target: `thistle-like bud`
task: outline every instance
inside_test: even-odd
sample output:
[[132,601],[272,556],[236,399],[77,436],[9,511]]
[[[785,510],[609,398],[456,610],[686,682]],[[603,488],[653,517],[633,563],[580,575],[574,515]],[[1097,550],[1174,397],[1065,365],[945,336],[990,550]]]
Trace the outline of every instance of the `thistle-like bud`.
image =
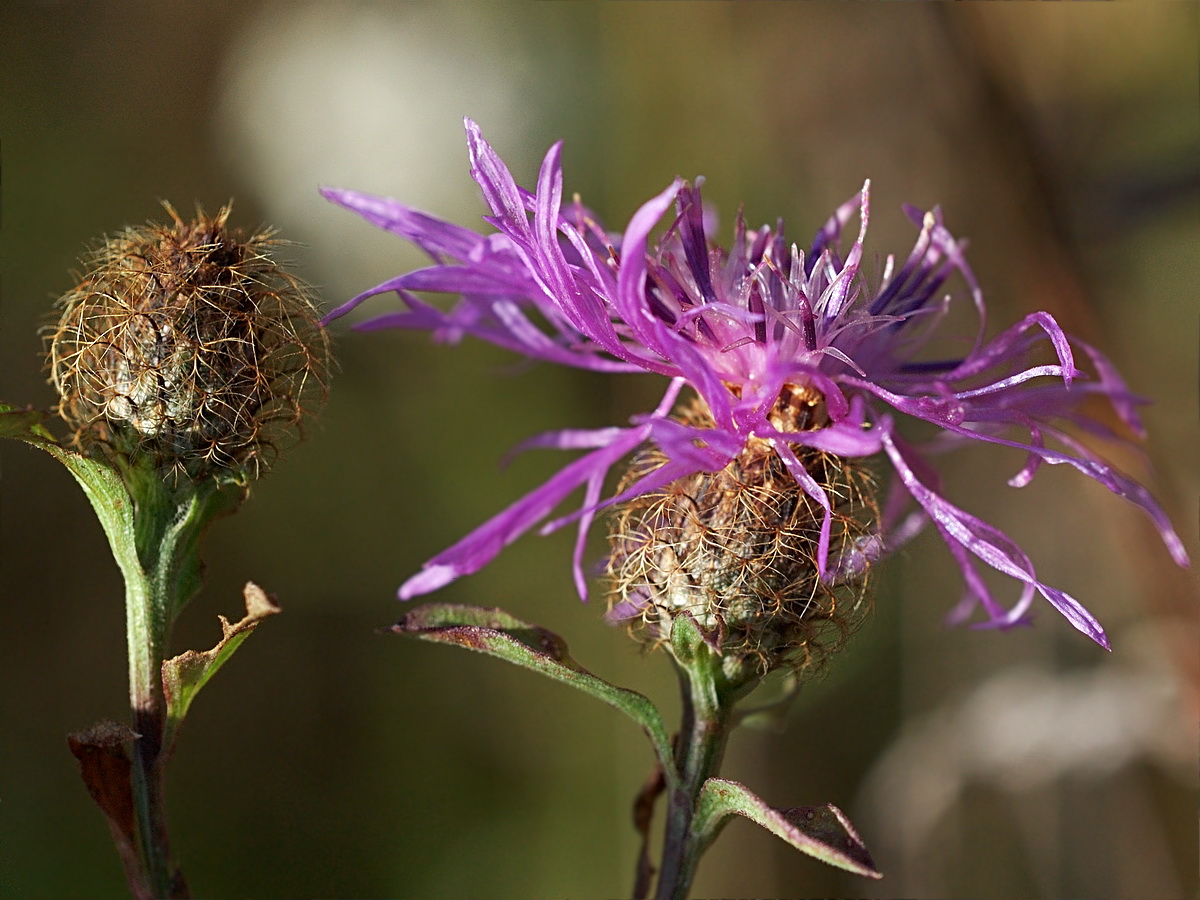
[[74,430],[74,442],[83,447],[98,445],[117,454],[149,454],[159,467],[198,478],[223,470],[255,477],[269,466],[283,446],[295,438],[308,407],[323,400],[329,361],[328,341],[306,286],[272,259],[273,231],[248,234],[227,227],[229,205],[210,218],[198,209],[195,222],[184,222],[169,204],[164,204],[174,223],[133,228],[104,240],[91,254],[79,284],[58,301],[63,313],[49,344],[50,379],[60,395],[59,412]]
[[[819,578],[817,559],[824,509],[799,485],[769,441],[752,437],[738,456],[719,472],[697,472],[617,507],[610,534],[610,607],[617,616],[639,610],[630,621],[633,636],[651,647],[668,643],[675,617],[689,613],[721,655],[728,676],[760,676],[783,665],[805,670],[818,664],[847,637],[869,609],[865,570],[835,586]],[[863,463],[797,445],[792,446],[808,473],[823,487],[833,507],[830,560],[860,547],[877,515],[872,478]],[[769,418],[780,431],[799,431],[823,426],[823,401],[809,391],[785,387]],[[667,461],[657,448],[640,451],[624,476],[621,491]],[[703,401],[696,398],[677,415],[681,422],[696,427],[713,427],[712,416]]]

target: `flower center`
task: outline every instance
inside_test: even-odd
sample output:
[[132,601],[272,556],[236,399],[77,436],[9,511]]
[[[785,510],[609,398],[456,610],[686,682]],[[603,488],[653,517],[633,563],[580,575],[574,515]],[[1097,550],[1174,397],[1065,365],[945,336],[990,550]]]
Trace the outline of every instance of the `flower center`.
[[825,427],[830,423],[824,396],[810,387],[789,383],[785,383],[767,417],[772,426],[780,431],[793,432],[815,430]]

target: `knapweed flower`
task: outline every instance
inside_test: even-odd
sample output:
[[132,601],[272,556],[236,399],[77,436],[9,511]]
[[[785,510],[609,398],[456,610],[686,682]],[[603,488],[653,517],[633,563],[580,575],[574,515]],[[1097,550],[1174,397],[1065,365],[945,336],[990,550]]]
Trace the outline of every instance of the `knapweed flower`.
[[173,224],[130,228],[101,242],[86,261],[87,268],[76,287],[57,302],[63,312],[49,342],[50,377],[60,396],[59,412],[72,428],[77,445],[102,447],[124,454],[146,454],[167,470],[197,478],[220,469],[257,476],[297,432],[304,416],[324,395],[329,359],[328,340],[306,286],[273,259],[271,232],[247,234],[228,226],[229,205],[210,218],[199,209],[195,221],[186,222],[166,203]]
[[[484,236],[396,202],[346,190],[325,190],[325,196],[427,251],[433,264],[385,282],[333,311],[340,317],[371,296],[395,291],[405,307],[359,326],[427,329],[448,342],[470,334],[529,357],[602,372],[648,372],[670,379],[660,405],[624,427],[557,431],[532,438],[522,446],[587,451],[538,488],[426,563],[399,591],[403,599],[426,593],[481,568],[507,544],[541,522],[543,533],[577,521],[574,573],[580,593],[585,594],[582,560],[585,534],[598,510],[652,496],[702,473],[720,473],[751,449],[768,447],[798,487],[791,500],[812,506],[815,525],[807,560],[823,585],[849,581],[931,521],[964,575],[965,592],[950,618],[963,622],[981,608],[987,625],[1003,627],[1025,622],[1035,594],[1041,594],[1077,628],[1107,648],[1104,629],[1077,600],[1039,580],[1032,561],[1013,539],[943,497],[933,455],[979,442],[1023,450],[1026,462],[1008,481],[1023,487],[1043,463],[1069,465],[1147,511],[1178,565],[1189,563],[1181,542],[1150,492],[1079,442],[1075,430],[1124,441],[1082,408],[1097,393],[1138,437],[1144,434],[1135,409],[1140,403],[1101,352],[1065,334],[1050,315],[1041,311],[986,339],[983,296],[958,242],[945,227],[940,211],[906,210],[919,229],[914,248],[902,262],[888,255],[877,280],[860,273],[869,213],[869,184],[832,214],[806,252],[785,239],[782,225],[749,230],[739,215],[728,250],[711,244],[699,185],[677,180],[637,210],[621,235],[608,233],[579,201],[562,205],[561,144],[548,150],[532,193],[519,186],[470,120],[466,123],[472,175],[482,190],[496,232]],[[888,463],[894,476],[880,516],[865,529],[837,527],[847,479],[827,474],[829,457],[856,461],[877,456]],[[629,453],[648,446],[657,457],[605,499],[604,484],[610,468]],[[613,611],[619,617],[636,617],[669,593],[669,586],[631,588]],[[1009,607],[996,600],[980,575],[979,562],[1017,580],[1021,593]],[[978,331],[955,344],[945,330],[964,301],[979,315]],[[414,292],[460,294],[460,302],[447,312],[420,300]],[[934,435],[918,441],[900,436],[901,418],[928,423]],[[578,511],[550,520],[557,505],[580,486],[585,495]],[[699,398],[697,414],[671,415],[685,385]],[[858,231],[844,254],[839,241],[857,215]],[[650,235],[673,207],[661,238]],[[957,291],[943,291],[952,275],[962,279]]]

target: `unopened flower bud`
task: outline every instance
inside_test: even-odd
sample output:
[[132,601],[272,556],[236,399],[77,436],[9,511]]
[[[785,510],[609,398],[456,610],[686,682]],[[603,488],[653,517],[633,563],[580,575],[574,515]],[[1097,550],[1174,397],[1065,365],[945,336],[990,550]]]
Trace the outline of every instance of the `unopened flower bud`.
[[149,453],[159,466],[197,478],[221,469],[258,476],[296,434],[309,405],[324,398],[329,345],[306,286],[272,259],[272,231],[247,234],[227,227],[228,205],[211,218],[198,210],[196,220],[187,224],[165,203],[174,223],[133,228],[103,241],[86,261],[87,270],[76,287],[58,301],[63,313],[49,344],[51,379],[60,396],[59,410],[81,446],[100,445],[122,454]]
[[[759,675],[784,665],[800,669],[816,665],[850,633],[868,609],[865,570],[835,586],[819,577],[817,558],[824,510],[797,482],[769,441],[752,437],[738,456],[719,472],[697,472],[617,506],[610,534],[610,606],[618,617],[630,617],[632,634],[652,647],[667,642],[673,620],[686,611],[706,633],[731,670],[755,670]],[[805,468],[826,492],[833,507],[830,559],[855,550],[877,518],[872,479],[861,462],[793,445]],[[802,389],[785,388],[769,418],[780,431],[800,431],[824,425],[821,399]],[[647,448],[634,457],[620,491],[667,462],[660,449]],[[678,419],[693,427],[713,427],[711,413],[698,398],[682,409]]]

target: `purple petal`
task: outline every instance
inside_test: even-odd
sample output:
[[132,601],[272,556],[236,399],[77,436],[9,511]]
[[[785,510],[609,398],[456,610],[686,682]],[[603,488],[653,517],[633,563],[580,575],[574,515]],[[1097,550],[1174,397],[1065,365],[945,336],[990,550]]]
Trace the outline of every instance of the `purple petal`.
[[818,574],[822,579],[826,579],[831,536],[831,504],[825,491],[812,477],[787,445],[778,441],[773,441],[772,445],[788,469],[804,491],[825,510],[820,531],[817,556]]
[[462,576],[476,572],[493,559],[502,549],[545,517],[571,492],[598,474],[602,477],[616,460],[644,441],[649,432],[648,425],[625,430],[617,441],[569,464],[545,483],[427,562],[421,572],[406,581],[399,590],[400,599],[406,600],[441,587]]
[[1082,341],[1076,340],[1077,344],[1084,349],[1095,367],[1105,394],[1120,418],[1138,436],[1144,438],[1146,433],[1140,417],[1137,412],[1137,406],[1148,402],[1131,393],[1114,365],[1102,354],[1090,345]]
[[807,258],[807,267],[806,274],[811,273],[813,267],[820,259],[825,249],[838,240],[842,230],[856,212],[860,211],[865,203],[864,196],[869,189],[869,179],[864,185],[863,189],[842,204],[833,214],[815,237]]
[[581,600],[586,602],[588,598],[585,574],[583,568],[583,559],[588,533],[595,516],[595,512],[604,481],[606,472],[596,471],[587,481],[572,559],[572,572],[577,592]]
[[[1172,526],[1168,516],[1147,489],[1112,465],[1095,458],[1077,457],[1042,446],[1002,438],[966,428],[946,420],[937,420],[941,427],[948,431],[966,438],[1008,446],[1023,450],[1051,465],[1068,464],[1117,495],[1135,504],[1149,516],[1176,564],[1186,568],[1191,564],[1184,545]],[[987,411],[974,411],[975,421],[987,421]]]
[[1000,363],[1024,354],[1028,345],[1029,337],[1026,333],[1034,326],[1040,327],[1049,338],[1060,362],[1064,384],[1069,387],[1075,372],[1073,356],[1068,339],[1054,318],[1047,312],[1035,312],[1027,316],[1020,322],[1012,326],[972,353],[963,363],[947,376],[947,380],[959,380],[979,374]]
[[374,225],[415,243],[436,259],[445,256],[465,260],[482,239],[480,235],[468,229],[435,217],[392,199],[340,188],[321,188],[320,193],[327,199],[355,212]]
[[643,303],[647,273],[645,256],[649,233],[671,205],[682,186],[682,182],[677,179],[672,185],[639,208],[629,222],[622,243],[622,256],[616,295],[613,299],[617,311],[639,339],[647,346],[665,356],[655,337],[654,332],[647,332],[647,322],[651,318]]
[[498,218],[497,225],[511,236],[528,239],[530,229],[520,192],[507,167],[482,136],[476,123],[467,117],[464,121],[468,137],[468,146],[472,177],[480,186],[486,203]]
[[[934,521],[947,544],[954,550],[955,545],[969,551],[988,565],[1036,589],[1060,611],[1072,625],[1107,649],[1111,649],[1102,627],[1084,607],[1064,592],[1049,587],[1038,581],[1031,562],[1015,543],[1002,532],[951,504],[921,483],[894,442],[886,426],[881,429],[884,446],[903,484]],[[964,566],[964,575],[969,578],[968,571]]]
[[506,459],[510,460],[516,456],[530,449],[548,449],[569,450],[592,449],[610,445],[629,429],[612,427],[591,430],[567,429],[551,431],[536,435],[521,441],[508,453]]

